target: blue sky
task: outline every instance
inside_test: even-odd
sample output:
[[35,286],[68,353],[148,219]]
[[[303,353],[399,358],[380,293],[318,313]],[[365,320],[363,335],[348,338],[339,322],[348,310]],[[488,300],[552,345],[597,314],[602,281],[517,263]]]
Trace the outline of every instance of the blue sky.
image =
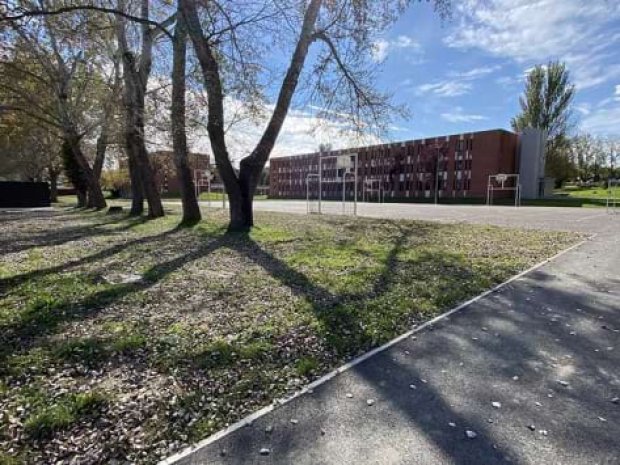
[[[377,87],[393,93],[395,103],[404,104],[411,110],[412,118],[395,122],[389,134],[381,140],[370,138],[363,140],[340,133],[338,125],[324,125],[316,129],[317,120],[311,108],[292,108],[271,156],[277,156],[314,152],[320,143],[331,143],[335,149],[370,144],[497,128],[510,129],[510,120],[519,110],[518,99],[523,90],[526,72],[535,65],[558,59],[565,62],[577,87],[574,114],[579,130],[601,135],[620,135],[620,0],[452,0],[455,7],[452,19],[444,22],[433,12],[432,3],[413,1],[402,17],[377,39],[373,51],[373,59],[382,65]],[[237,127],[228,139],[233,157],[238,158],[251,150],[260,136],[265,123]],[[196,149],[208,150],[208,140],[204,137],[194,139]]]
[[575,102],[575,117],[582,129],[600,134],[620,134],[620,0],[465,0],[456,8],[452,20],[442,23],[425,2],[413,5],[376,44],[375,58],[383,61],[383,71],[378,85],[393,92],[395,102],[407,104],[413,114],[410,120],[397,122],[389,137],[396,140],[493,128],[510,128],[510,118],[519,111],[518,98],[523,89],[525,73],[534,65],[556,58],[565,61],[578,90]]

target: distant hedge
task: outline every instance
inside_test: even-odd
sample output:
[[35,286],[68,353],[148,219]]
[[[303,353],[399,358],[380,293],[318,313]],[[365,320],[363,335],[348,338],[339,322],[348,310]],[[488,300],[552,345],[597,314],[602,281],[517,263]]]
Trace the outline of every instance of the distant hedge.
[[44,182],[0,182],[0,208],[21,208],[48,207],[51,205],[50,196],[50,191],[48,183]]

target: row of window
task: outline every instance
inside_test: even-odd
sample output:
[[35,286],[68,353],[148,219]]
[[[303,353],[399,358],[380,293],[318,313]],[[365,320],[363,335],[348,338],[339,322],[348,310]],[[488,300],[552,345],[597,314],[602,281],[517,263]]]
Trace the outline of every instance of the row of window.
[[[381,182],[381,188],[386,191],[409,191],[414,189],[419,191],[426,190],[434,190],[435,179],[431,178],[412,180],[387,181]],[[452,189],[456,191],[466,190],[470,190],[471,186],[471,178],[452,178]],[[327,192],[342,192],[342,184],[337,183],[324,185],[323,189]],[[447,190],[450,183],[446,176],[437,179],[438,190]],[[291,189],[289,184],[289,189],[285,189],[280,195],[288,195],[299,194],[300,188]],[[312,193],[317,190],[318,184],[311,184],[310,189]],[[348,184],[345,190],[353,192],[353,188]],[[294,182],[292,185],[299,186],[303,183]],[[362,189],[358,185],[358,190]],[[303,186],[307,185],[304,182]]]
[[[412,163],[411,157],[407,157],[406,163],[397,163],[392,159],[375,159],[359,164],[358,168],[361,174],[367,173],[371,174],[375,174],[385,169],[396,169],[400,168],[400,172],[419,172],[423,171],[430,172],[434,171],[437,161],[433,159],[429,160],[422,160],[418,157],[415,164]],[[293,174],[301,172],[306,173],[313,173],[318,172],[318,165],[302,165],[296,166],[276,167],[275,173],[282,174]],[[465,157],[457,152],[455,156],[456,169],[462,169],[463,162],[468,167],[464,169],[471,169],[471,154],[467,152]],[[445,171],[449,162],[449,157],[439,157],[439,164]],[[323,165],[323,173],[328,176],[329,173],[337,170],[336,167]]]

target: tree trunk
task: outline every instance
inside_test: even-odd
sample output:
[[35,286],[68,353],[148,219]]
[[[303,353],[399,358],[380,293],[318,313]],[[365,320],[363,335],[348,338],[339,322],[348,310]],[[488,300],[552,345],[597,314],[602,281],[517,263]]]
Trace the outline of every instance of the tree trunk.
[[101,177],[101,174],[105,158],[108,142],[107,128],[104,126],[101,133],[97,139],[96,144],[96,152],[95,159],[93,165],[93,174],[96,180],[99,182]]
[[[140,179],[142,194],[147,200],[150,218],[165,216],[159,192],[154,177],[153,169],[150,164],[144,138],[145,95],[152,62],[153,32],[148,24],[142,24],[140,57],[137,61],[135,55],[131,50],[127,41],[125,22],[124,18],[118,18],[117,36],[123,62],[124,94],[124,101],[126,121],[126,131],[125,136],[128,157],[130,161],[129,165],[132,184],[137,188],[136,178]],[[141,0],[141,14],[143,18],[149,18],[149,0]],[[132,187],[132,192],[137,200],[136,190]]]
[[131,136],[128,132],[126,135],[126,148],[131,187],[131,193],[132,203],[130,211],[130,216],[139,216],[143,214],[144,210],[144,199],[141,176],[136,166],[134,156],[133,154],[135,150],[131,146],[133,143]]
[[197,2],[190,0],[180,0],[179,4],[188,26],[188,30],[202,71],[205,86],[208,96],[208,123],[207,127],[212,149],[220,174],[228,192],[230,201],[230,217],[229,231],[246,231],[253,226],[252,204],[257,182],[274,146],[287,114],[294,94],[311,44],[315,38],[315,25],[323,0],[311,0],[307,3],[300,35],[280,90],[272,116],[258,144],[249,156],[242,160],[239,175],[234,172],[227,150],[224,132],[224,97],[217,54],[203,32],[197,8]]
[[146,149],[143,133],[144,127],[134,132],[134,146],[136,150],[136,163],[138,168],[138,172],[141,177],[143,193],[148,205],[148,216],[151,218],[164,217],[164,212],[159,191],[155,181],[155,177],[150,163],[148,153]]
[[230,218],[229,231],[248,231],[254,226],[253,211],[253,201],[260,174],[257,176],[254,174],[255,170],[250,169],[247,165],[248,159],[246,158],[242,163],[237,184],[239,189],[232,189],[229,194],[230,214]]
[[[132,206],[132,214],[142,214],[142,199],[146,198],[149,210],[149,217],[153,218],[164,216],[164,212],[154,175],[144,141],[144,102],[137,93],[138,89],[134,88],[132,83],[126,86],[126,129],[125,138],[130,176],[132,183],[132,195],[134,199]],[[139,185],[140,193],[136,192]]]
[[228,232],[247,232],[254,226],[253,215],[253,194],[245,194],[238,192],[232,195],[229,194],[229,204],[230,220],[228,228]]
[[79,166],[85,183],[87,188],[87,205],[89,208],[104,209],[107,205],[98,181],[94,178],[92,169],[91,169],[85,156],[81,149],[80,142],[80,138],[71,129],[67,129],[66,132],[67,133],[66,138],[70,145],[72,153],[78,166]]
[[58,174],[55,170],[51,169],[49,169],[50,192],[50,196],[51,202],[55,203],[58,202],[58,190],[57,188]]
[[172,93],[171,120],[173,142],[174,160],[178,178],[180,183],[181,196],[183,213],[182,224],[193,224],[201,221],[201,214],[196,194],[188,157],[186,130],[186,103],[185,99],[186,83],[185,73],[186,69],[187,31],[181,12],[178,11],[173,47]]
[[77,207],[80,208],[86,208],[87,204],[87,192],[80,189],[76,189],[77,203]]

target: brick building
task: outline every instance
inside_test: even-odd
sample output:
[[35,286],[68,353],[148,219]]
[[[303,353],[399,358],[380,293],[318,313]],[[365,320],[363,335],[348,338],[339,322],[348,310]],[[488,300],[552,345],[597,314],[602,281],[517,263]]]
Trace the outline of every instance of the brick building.
[[[322,172],[323,186],[322,199],[341,199],[344,184],[347,198],[352,198],[355,186],[354,177],[344,172],[355,170],[344,167],[341,155],[357,154],[357,188],[359,200],[368,199],[379,192],[385,200],[412,200],[433,199],[436,193],[439,199],[459,198],[486,199],[489,175],[501,173],[518,173],[520,160],[542,159],[543,153],[529,154],[525,157],[519,154],[522,136],[505,130],[490,130],[477,132],[437,137],[341,150],[323,153]],[[306,198],[308,183],[312,195],[318,193],[319,153],[275,158],[270,161],[270,198]],[[513,191],[496,192],[496,196],[513,196]],[[540,171],[536,170],[531,176],[538,176]],[[351,164],[355,163],[355,156],[351,156]],[[342,175],[347,178],[343,184]]]
[[[150,158],[153,169],[155,173],[156,182],[161,193],[172,194],[176,195],[180,193],[180,184],[178,179],[174,162],[174,155],[172,151],[156,151],[150,153]],[[204,171],[211,168],[209,155],[201,153],[190,153],[188,156],[193,178],[195,178],[197,171]]]

